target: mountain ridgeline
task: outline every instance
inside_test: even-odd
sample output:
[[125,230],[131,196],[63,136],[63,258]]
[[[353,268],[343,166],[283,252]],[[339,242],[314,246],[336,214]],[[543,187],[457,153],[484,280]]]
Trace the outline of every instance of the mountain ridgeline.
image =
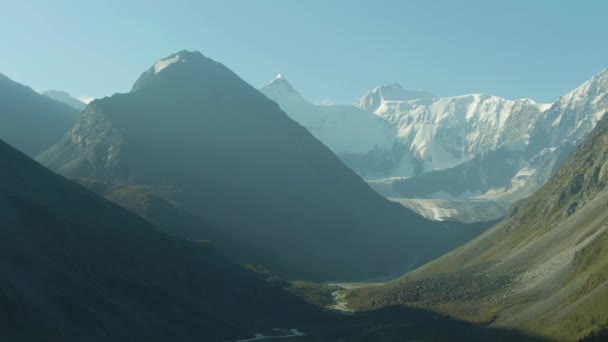
[[84,110],[86,104],[79,100],[71,96],[67,93],[62,91],[52,90],[43,92],[43,95],[65,104],[71,107],[80,111]]
[[0,74],[0,138],[32,157],[35,156],[60,140],[65,133],[72,127],[80,115],[80,111],[36,92],[30,88],[20,84]]
[[[487,95],[470,95],[441,99],[401,101],[385,101],[374,112],[387,119],[398,132],[400,139],[414,155],[422,156],[428,168],[425,173],[408,178],[398,177],[375,180],[371,183],[378,191],[407,205],[424,199],[428,209],[449,213],[451,217],[466,216],[458,208],[441,205],[452,202],[458,205],[468,202],[464,207],[466,213],[470,205],[482,205],[487,208],[498,205],[504,208],[503,212],[516,201],[530,195],[546,182],[568,156],[585,138],[603,116],[608,105],[608,70],[604,70],[572,91],[560,97],[551,105],[537,104],[530,100],[511,101]],[[393,176],[407,176],[407,174],[396,174]]]
[[[288,277],[318,280],[341,280],[374,278],[406,271],[413,266],[434,258],[479,234],[488,224],[470,226],[429,221],[379,195],[303,127],[288,117],[276,104],[224,66],[196,52],[182,51],[158,62],[136,81],[131,92],[93,101],[86,108],[80,120],[61,141],[39,156],[38,160],[51,169],[70,178],[85,178],[116,183],[143,186],[189,213],[201,218],[238,240],[265,252],[263,257],[253,257],[240,249],[226,252],[242,262],[258,263]],[[217,241],[218,248],[236,244]],[[208,238],[203,232],[198,238]]]

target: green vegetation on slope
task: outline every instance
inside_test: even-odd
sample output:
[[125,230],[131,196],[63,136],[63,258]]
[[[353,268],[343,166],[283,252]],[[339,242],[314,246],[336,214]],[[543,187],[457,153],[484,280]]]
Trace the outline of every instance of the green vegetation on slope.
[[507,218],[473,241],[384,286],[350,291],[348,297],[350,307],[360,310],[375,309],[398,304],[430,309],[471,321],[524,330],[529,333],[565,341],[574,341],[597,332],[608,325],[608,213],[606,207],[608,200],[608,118],[604,118],[586,140],[536,194],[515,204],[511,209]]

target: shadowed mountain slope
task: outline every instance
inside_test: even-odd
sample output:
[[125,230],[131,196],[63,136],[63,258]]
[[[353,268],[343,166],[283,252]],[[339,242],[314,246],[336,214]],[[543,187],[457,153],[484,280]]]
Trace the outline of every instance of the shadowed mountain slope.
[[431,222],[380,196],[304,128],[289,118],[278,106],[223,65],[195,52],[182,51],[158,62],[138,79],[131,92],[93,101],[75,126],[62,140],[38,158],[44,165],[70,178],[88,178],[120,184],[141,185],[186,211],[265,252],[264,257],[254,257],[241,250],[228,251],[240,261],[259,263],[284,276],[317,280],[363,279],[390,275],[408,270],[411,266],[438,256],[477,235],[488,224],[470,225]]
[[224,340],[250,336],[254,333],[278,327],[293,328],[320,327],[321,313],[277,287],[270,285],[257,275],[231,263],[216,254],[208,243],[175,238],[163,233],[139,217],[72,182],[54,174],[0,141],[0,336],[9,341],[178,341]]
[[0,139],[4,140],[30,156],[34,156],[61,140],[62,136],[72,127],[78,118],[80,111],[36,92],[30,88],[13,81],[0,73]]

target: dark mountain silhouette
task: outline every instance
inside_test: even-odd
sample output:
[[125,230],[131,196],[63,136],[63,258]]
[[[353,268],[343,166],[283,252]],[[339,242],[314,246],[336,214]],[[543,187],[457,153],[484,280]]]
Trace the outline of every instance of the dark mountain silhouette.
[[81,111],[77,110],[62,103],[40,94],[28,87],[13,81],[4,75],[0,74],[0,139],[4,140],[30,156],[35,156],[59,141],[74,124],[78,118]]
[[167,235],[136,215],[70,181],[54,174],[0,140],[0,336],[7,341],[179,341],[224,340],[242,338],[278,327],[293,328],[320,327],[324,314],[285,291],[264,281],[261,277],[230,262],[216,254],[212,245],[206,242],[185,240]]

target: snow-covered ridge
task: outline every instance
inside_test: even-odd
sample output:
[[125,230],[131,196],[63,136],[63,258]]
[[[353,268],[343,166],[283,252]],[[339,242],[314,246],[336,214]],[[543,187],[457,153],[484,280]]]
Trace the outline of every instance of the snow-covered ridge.
[[538,140],[549,139],[545,143],[551,146],[557,146],[563,143],[576,143],[589,132],[594,128],[596,124],[608,110],[608,68],[595,76],[572,91],[560,97],[554,105],[548,110],[543,115],[539,120],[534,135]]
[[[511,150],[527,151],[533,154],[545,148],[560,146],[564,142],[575,143],[584,137],[608,109],[608,70],[604,70],[571,92],[561,97],[553,104],[538,103],[530,99],[512,100],[486,94],[472,94],[442,98],[438,98],[428,91],[407,91],[397,83],[374,88],[352,106],[315,106],[302,97],[282,75],[277,76],[270,84],[261,89],[268,97],[277,102],[288,115],[307,128],[339,156],[355,153],[370,157],[357,163],[383,160],[376,174],[362,174],[365,178],[406,177],[423,172],[451,168],[486,153],[505,147]],[[383,125],[370,119],[370,113],[385,121]],[[371,156],[383,153],[382,157],[376,158]]]
[[383,101],[374,113],[386,120],[396,129],[399,141],[412,155],[423,162],[425,171],[449,168],[469,160],[478,155],[505,145],[515,149],[523,149],[529,143],[527,134],[540,115],[549,105],[537,103],[529,99],[509,100],[496,96],[484,94],[473,94],[446,98],[437,98],[402,101]]
[[377,87],[367,93],[359,100],[354,105],[357,107],[368,111],[375,112],[385,101],[403,101],[430,98],[435,98],[434,94],[425,90],[417,90],[413,91],[404,89],[399,83],[394,83]]

